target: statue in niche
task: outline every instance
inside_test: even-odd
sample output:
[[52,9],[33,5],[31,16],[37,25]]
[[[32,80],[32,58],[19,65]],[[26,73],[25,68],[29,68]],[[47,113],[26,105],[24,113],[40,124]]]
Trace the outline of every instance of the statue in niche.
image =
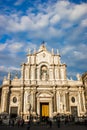
[[47,80],[47,67],[46,66],[42,66],[41,69],[41,79],[43,80]]
[[30,95],[31,97],[30,93],[27,97],[27,111],[29,111],[30,112],[32,108],[31,107],[31,101],[30,103],[31,99]]
[[29,105],[31,100],[31,95],[29,94],[27,97],[27,101]]

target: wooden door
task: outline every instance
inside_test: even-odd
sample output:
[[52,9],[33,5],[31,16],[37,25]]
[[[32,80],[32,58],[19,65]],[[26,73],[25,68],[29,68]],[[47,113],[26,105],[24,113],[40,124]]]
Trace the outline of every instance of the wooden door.
[[48,117],[49,115],[49,104],[47,103],[41,103],[41,114],[43,118],[43,116]]

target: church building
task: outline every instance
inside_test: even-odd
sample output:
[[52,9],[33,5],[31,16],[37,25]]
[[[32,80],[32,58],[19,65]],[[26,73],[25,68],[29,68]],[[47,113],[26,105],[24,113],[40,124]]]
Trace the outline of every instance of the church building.
[[[77,80],[69,79],[67,77],[67,66],[65,63],[61,63],[61,57],[57,50],[56,54],[55,55],[53,48],[51,52],[49,52],[44,44],[41,44],[41,45],[37,51],[35,49],[33,53],[32,54],[30,50],[28,54],[27,55],[27,62],[22,64],[21,67],[21,76],[19,79],[17,75],[12,79],[11,80],[11,75],[9,72],[7,77],[4,77],[3,82],[1,86],[1,95],[0,100],[1,98],[0,107],[0,113],[6,112],[12,116],[13,117],[20,116],[24,118],[24,120],[28,120],[30,113],[33,117],[37,115],[41,117],[46,116],[52,118],[58,114],[65,115],[83,116],[87,112],[87,108],[85,104],[87,104],[85,98],[85,86],[83,82],[82,78],[78,73],[77,78]],[[84,75],[83,78],[84,80]]]

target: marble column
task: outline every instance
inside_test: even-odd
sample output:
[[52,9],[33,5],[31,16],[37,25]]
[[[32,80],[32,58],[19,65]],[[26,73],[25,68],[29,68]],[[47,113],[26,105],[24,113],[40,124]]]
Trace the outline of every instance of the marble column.
[[5,97],[4,108],[4,112],[7,112],[7,108],[8,98],[8,92],[5,92]]
[[59,114],[60,110],[60,94],[58,90],[57,92],[57,111]]
[[34,90],[33,93],[33,112],[36,113],[36,90]]
[[66,111],[70,111],[70,106],[69,99],[69,95],[68,91],[65,95],[66,99]]
[[4,94],[4,101],[3,108],[4,112],[10,113],[9,112],[9,91],[7,89]]
[[83,99],[82,92],[80,92],[80,96],[81,106],[81,111],[84,111]]
[[81,111],[81,104],[80,97],[80,93],[78,89],[78,102],[79,114]]
[[33,92],[33,112],[35,112],[35,92]]
[[23,110],[24,104],[24,92],[23,88],[21,88],[20,97],[20,110],[22,118],[23,116],[23,112],[24,108]]
[[34,60],[35,72],[35,81],[37,78],[37,73],[36,62],[36,53],[34,56]]
[[57,112],[57,108],[56,97],[56,92],[57,91],[53,90],[53,96],[54,94],[53,101],[53,111],[56,112]]

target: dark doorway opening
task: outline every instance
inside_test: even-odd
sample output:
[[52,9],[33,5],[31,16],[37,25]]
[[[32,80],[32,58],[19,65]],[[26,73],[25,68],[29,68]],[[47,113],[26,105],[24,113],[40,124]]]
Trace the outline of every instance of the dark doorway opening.
[[71,106],[71,114],[75,117],[77,117],[78,116],[77,107],[78,106]]
[[10,114],[10,118],[16,118],[18,114],[18,107],[11,107]]

